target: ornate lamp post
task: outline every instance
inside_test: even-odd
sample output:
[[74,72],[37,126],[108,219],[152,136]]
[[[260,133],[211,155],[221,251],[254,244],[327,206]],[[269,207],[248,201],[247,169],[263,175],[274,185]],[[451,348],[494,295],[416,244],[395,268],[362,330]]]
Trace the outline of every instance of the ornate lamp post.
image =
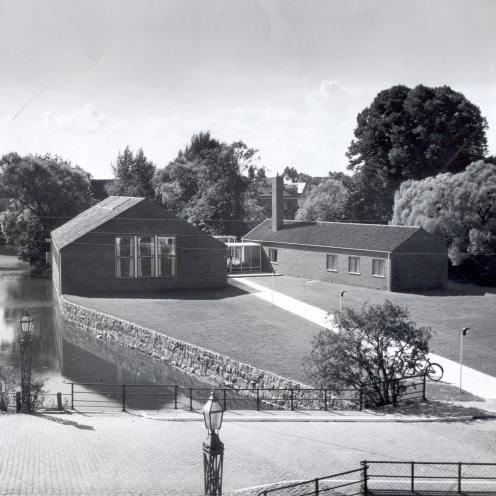
[[29,315],[30,314],[26,311],[20,322],[21,333],[20,344],[21,376],[21,413],[31,413],[31,379],[32,357],[32,333],[34,321]]
[[224,410],[222,406],[217,400],[213,390],[208,400],[202,410],[205,422],[205,426],[208,431],[208,435],[203,444],[204,476],[204,481],[205,495],[212,496],[222,496],[222,491],[223,458],[224,450],[224,446],[220,439],[217,431],[221,428]]

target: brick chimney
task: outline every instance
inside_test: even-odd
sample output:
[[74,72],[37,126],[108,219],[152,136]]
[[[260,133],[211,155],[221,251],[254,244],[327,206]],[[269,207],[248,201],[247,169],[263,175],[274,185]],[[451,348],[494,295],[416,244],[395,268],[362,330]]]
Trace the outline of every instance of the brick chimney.
[[278,175],[272,179],[272,230],[276,231],[282,228],[283,224],[283,177]]

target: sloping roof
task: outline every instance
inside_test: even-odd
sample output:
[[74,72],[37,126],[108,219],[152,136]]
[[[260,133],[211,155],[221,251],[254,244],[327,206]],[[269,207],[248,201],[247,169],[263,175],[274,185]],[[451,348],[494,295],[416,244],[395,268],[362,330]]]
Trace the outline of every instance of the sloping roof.
[[108,221],[114,218],[144,200],[144,198],[136,197],[111,196],[90,208],[84,211],[55,230],[51,232],[52,239],[59,250]]
[[250,241],[284,243],[301,245],[387,252],[392,252],[422,228],[409,226],[396,226],[369,224],[326,222],[315,222],[285,221],[281,229],[277,231],[272,231],[270,218],[260,224],[242,238]]

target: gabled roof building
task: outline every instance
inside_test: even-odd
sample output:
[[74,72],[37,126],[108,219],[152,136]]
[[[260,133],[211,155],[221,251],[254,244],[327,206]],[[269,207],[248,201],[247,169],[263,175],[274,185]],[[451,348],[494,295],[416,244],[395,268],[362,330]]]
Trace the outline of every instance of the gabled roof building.
[[272,219],[264,221],[243,237],[244,240],[261,244],[263,248],[264,270],[275,270],[283,274],[338,283],[363,286],[394,291],[409,291],[445,287],[447,283],[448,257],[446,244],[443,239],[434,237],[420,227],[327,222],[312,222],[286,221],[282,219],[280,203],[281,199],[281,180],[275,177],[273,185]]
[[52,277],[58,293],[81,295],[95,295],[110,296],[127,294],[132,295],[147,292],[158,292],[179,289],[193,289],[225,286],[227,278],[225,245],[211,236],[146,199],[133,197],[111,196],[83,212],[58,228],[51,233]]

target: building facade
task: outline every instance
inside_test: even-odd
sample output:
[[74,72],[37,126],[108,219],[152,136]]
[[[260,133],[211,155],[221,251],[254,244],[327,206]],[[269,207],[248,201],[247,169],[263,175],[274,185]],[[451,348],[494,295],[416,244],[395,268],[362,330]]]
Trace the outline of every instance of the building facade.
[[109,296],[126,294],[131,295],[150,291],[154,292],[224,287],[227,281],[226,248],[224,244],[148,200],[141,198],[112,196],[102,201],[52,232],[51,240],[53,279],[58,293],[81,295],[96,295]]
[[273,189],[272,219],[264,221],[242,238],[247,241],[261,243],[263,252],[263,269],[293,276],[393,291],[406,291],[442,288],[447,285],[448,257],[445,241],[435,237],[419,227],[326,222],[309,222],[283,221],[281,214],[281,181],[275,177]]

